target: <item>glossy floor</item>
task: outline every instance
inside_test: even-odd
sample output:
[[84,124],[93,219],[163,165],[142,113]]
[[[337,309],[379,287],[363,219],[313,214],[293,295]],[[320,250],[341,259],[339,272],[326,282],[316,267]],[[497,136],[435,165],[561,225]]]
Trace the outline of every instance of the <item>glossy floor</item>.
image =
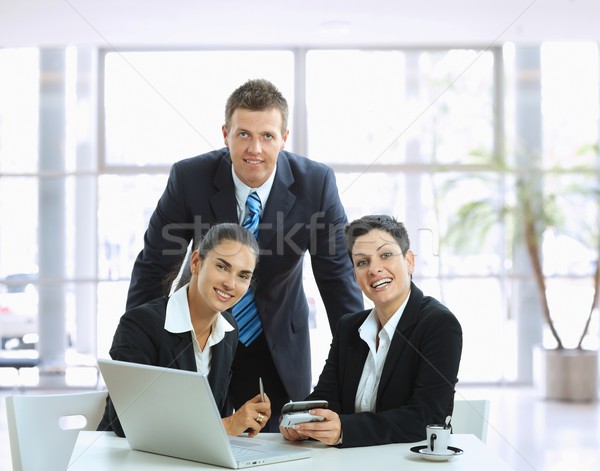
[[[569,470],[588,471],[600,469],[600,403],[574,404],[541,400],[532,388],[524,387],[462,387],[457,390],[457,396],[466,399],[489,398],[491,403],[487,445],[512,468],[519,471],[565,471]],[[13,389],[0,389],[0,471],[11,471],[10,452],[6,421],[6,414],[4,396],[16,393]],[[26,394],[36,394],[50,392],[37,390],[27,390]]]
[[543,400],[533,388],[519,387],[472,388],[464,387],[457,390],[457,395],[469,399],[487,398],[491,400],[487,445],[513,469],[520,471],[568,471],[572,470],[589,471],[600,469],[600,403],[571,403]]

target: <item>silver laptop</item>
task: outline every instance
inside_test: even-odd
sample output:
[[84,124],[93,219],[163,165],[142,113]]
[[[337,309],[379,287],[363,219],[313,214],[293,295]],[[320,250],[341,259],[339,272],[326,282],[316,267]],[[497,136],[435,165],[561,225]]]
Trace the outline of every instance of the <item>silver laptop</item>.
[[99,359],[98,364],[131,449],[139,450],[236,469],[311,457],[311,451],[288,444],[262,441],[258,438],[238,437],[229,437],[226,433],[209,384],[206,376],[193,372],[105,359]]

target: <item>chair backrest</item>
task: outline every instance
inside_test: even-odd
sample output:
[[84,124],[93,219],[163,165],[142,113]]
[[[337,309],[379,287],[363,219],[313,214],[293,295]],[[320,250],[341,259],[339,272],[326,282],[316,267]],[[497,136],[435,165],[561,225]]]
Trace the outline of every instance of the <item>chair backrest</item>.
[[482,441],[486,443],[488,426],[490,404],[490,400],[455,400],[453,413],[451,422],[453,433],[474,434]]
[[6,397],[7,420],[13,467],[13,471],[66,470],[80,430],[96,430],[104,411],[107,391],[95,391],[82,393],[47,395],[15,395]]

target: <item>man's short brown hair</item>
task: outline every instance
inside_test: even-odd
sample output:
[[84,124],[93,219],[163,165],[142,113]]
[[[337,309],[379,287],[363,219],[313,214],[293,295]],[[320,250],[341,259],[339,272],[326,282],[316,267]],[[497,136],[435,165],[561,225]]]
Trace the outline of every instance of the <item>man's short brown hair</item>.
[[234,91],[227,100],[225,111],[225,126],[229,131],[232,116],[236,109],[240,108],[252,111],[263,111],[272,109],[276,109],[280,111],[282,118],[281,132],[283,136],[287,132],[288,112],[288,103],[279,90],[269,81],[262,79],[255,79],[248,81]]

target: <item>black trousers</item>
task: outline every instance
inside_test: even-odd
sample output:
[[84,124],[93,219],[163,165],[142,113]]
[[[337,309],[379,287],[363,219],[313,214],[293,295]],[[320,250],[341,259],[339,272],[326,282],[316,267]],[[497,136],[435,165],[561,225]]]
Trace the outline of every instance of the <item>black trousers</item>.
[[247,401],[259,393],[259,378],[262,378],[264,389],[271,402],[271,418],[260,432],[279,432],[279,418],[282,406],[290,400],[277,372],[265,339],[264,333],[261,333],[257,339],[247,347],[240,343],[238,345],[232,367],[233,374],[229,388],[229,403],[234,409],[238,409]]

